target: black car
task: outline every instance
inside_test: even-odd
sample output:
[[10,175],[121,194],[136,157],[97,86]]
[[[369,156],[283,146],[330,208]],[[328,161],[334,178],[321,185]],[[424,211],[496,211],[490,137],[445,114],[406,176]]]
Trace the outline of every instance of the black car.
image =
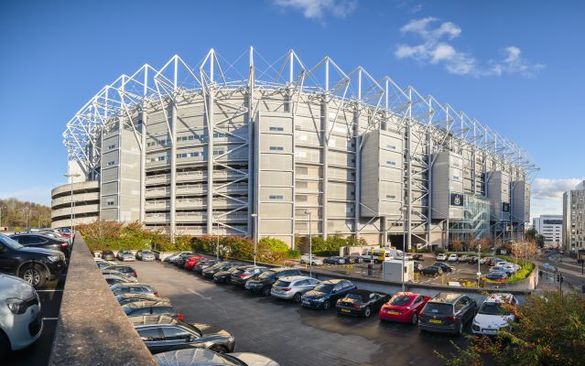
[[106,250],[101,252],[101,258],[107,261],[115,261],[116,258],[112,250]]
[[112,265],[105,268],[103,269],[108,270],[113,270],[119,272],[123,274],[137,278],[137,273],[134,268],[130,267],[131,266],[119,265]]
[[428,301],[420,313],[418,325],[421,330],[435,332],[461,334],[465,325],[472,320],[477,310],[477,303],[467,295],[455,293],[440,293]]
[[235,345],[235,340],[233,336],[224,330],[216,329],[209,325],[201,324],[190,324],[169,316],[163,315],[161,316],[139,316],[130,318],[136,330],[152,354],[185,348],[200,347],[207,348],[222,353],[233,352]]
[[345,264],[345,258],[340,256],[330,256],[323,259],[323,261],[324,264],[329,264],[336,265]]
[[123,305],[122,308],[126,315],[130,317],[138,316],[155,315],[165,315],[177,318],[179,320],[184,320],[183,315],[177,312],[176,310],[169,301],[153,300],[148,300],[144,301],[134,302],[128,303]]
[[193,267],[192,271],[196,273],[201,274],[203,270],[212,266],[219,262],[218,261],[214,259],[202,259],[197,262],[197,264]]
[[362,260],[363,261],[361,256],[357,254],[353,254],[349,255],[343,256],[344,259],[346,264],[349,264],[362,263]]
[[438,266],[434,265],[432,265],[421,269],[420,272],[421,273],[424,275],[431,276],[435,276],[443,274],[443,270]]
[[301,306],[317,309],[322,309],[326,310],[336,303],[337,300],[344,297],[348,293],[356,289],[356,286],[350,281],[342,279],[335,279],[324,281],[318,285],[312,290],[307,292],[301,297]]
[[259,293],[265,296],[269,296],[272,286],[279,278],[289,276],[301,275],[301,270],[294,268],[273,268],[249,279],[245,284],[245,288],[249,290],[253,293]]
[[245,265],[243,266],[235,266],[223,271],[216,272],[213,276],[213,281],[217,283],[225,283],[230,281],[233,273],[245,270],[246,269],[252,265]]
[[230,282],[235,285],[241,286],[243,287],[250,278],[257,276],[262,273],[268,270],[268,267],[256,266],[246,266],[246,268],[242,269],[232,272]]
[[432,265],[437,266],[442,269],[443,272],[452,272],[454,269],[454,267],[442,262],[436,262]]
[[222,271],[225,271],[235,266],[235,264],[231,262],[226,261],[222,261],[215,264],[207,268],[202,271],[202,274],[204,278],[212,279],[215,274]]
[[13,240],[7,236],[0,234],[0,272],[13,275],[20,277],[36,288],[41,288],[49,281],[59,277],[65,270],[67,265],[65,255],[60,251],[51,250],[33,247],[26,247]]
[[370,317],[372,313],[377,313],[383,304],[389,300],[391,296],[388,294],[357,289],[349,292],[342,298],[337,301],[336,308],[338,315],[354,315],[366,317]]
[[24,233],[11,235],[9,237],[22,245],[26,247],[32,247],[53,250],[61,251],[67,256],[69,256],[71,250],[68,239],[62,238],[57,238],[46,235],[34,233]]

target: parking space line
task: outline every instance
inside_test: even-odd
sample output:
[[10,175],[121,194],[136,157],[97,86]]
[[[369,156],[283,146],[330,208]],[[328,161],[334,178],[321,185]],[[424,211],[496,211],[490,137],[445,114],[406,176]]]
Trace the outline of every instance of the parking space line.
[[198,296],[205,300],[210,300],[208,301],[212,300],[212,298],[207,296],[205,296],[201,294],[194,290],[190,289],[187,290],[192,293],[193,293],[193,294]]
[[58,317],[43,317],[43,321],[55,321],[59,319]]
[[63,292],[63,289],[51,289],[53,290],[47,289],[43,289],[39,290],[36,290],[36,292]]

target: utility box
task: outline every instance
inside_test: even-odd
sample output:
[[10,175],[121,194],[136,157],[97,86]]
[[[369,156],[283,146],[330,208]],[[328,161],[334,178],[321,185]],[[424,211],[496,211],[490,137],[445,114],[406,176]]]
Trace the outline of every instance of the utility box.
[[404,272],[404,281],[407,282],[413,280],[414,276],[414,262],[412,261],[393,260],[383,261],[383,267],[382,271],[384,280],[394,282],[402,282],[402,272]]

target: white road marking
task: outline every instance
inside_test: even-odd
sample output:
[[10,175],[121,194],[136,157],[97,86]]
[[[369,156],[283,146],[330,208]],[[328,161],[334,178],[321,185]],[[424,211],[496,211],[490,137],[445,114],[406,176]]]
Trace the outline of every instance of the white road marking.
[[54,289],[50,290],[46,289],[44,290],[36,290],[36,292],[63,292],[63,289]]
[[207,296],[205,296],[201,294],[194,290],[190,289],[187,290],[192,293],[193,293],[193,294],[198,296],[205,300],[210,300],[208,301],[212,300],[212,298]]
[[44,316],[43,321],[54,321],[58,320],[58,317],[45,317]]

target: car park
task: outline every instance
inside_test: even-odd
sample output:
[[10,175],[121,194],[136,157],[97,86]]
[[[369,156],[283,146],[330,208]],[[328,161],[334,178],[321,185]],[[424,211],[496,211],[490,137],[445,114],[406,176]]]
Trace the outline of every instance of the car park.
[[443,253],[441,253],[437,255],[436,258],[437,261],[443,261],[447,260],[447,255]]
[[249,279],[245,284],[245,288],[249,290],[253,293],[258,293],[266,296],[270,295],[273,284],[279,279],[283,277],[298,275],[302,275],[299,269],[295,268],[281,267],[283,268],[273,268],[262,273]]
[[336,303],[337,315],[347,315],[360,316],[368,318],[373,314],[378,312],[384,303],[390,299],[390,295],[384,293],[358,289],[354,289],[341,298]]
[[129,261],[135,261],[135,254],[128,250],[122,250],[124,251],[119,251],[117,254],[117,259],[124,262]]
[[317,257],[314,255],[312,255],[312,257],[308,254],[306,254],[301,256],[300,261],[301,264],[311,264],[316,266],[320,266],[324,264],[324,262],[323,258]]
[[105,250],[101,252],[101,258],[107,261],[115,261],[116,257],[113,251],[109,250]]
[[277,362],[265,356],[253,353],[243,352],[222,354],[203,348],[196,347],[154,354],[154,358],[159,366],[280,366]]
[[345,264],[345,258],[340,256],[330,256],[323,259],[323,263],[325,264],[338,265]]
[[153,252],[149,250],[138,250],[135,255],[136,259],[143,261],[153,261],[155,260],[155,256]]
[[258,266],[249,266],[244,269],[239,269],[231,273],[230,283],[243,287],[247,281],[251,278],[256,276],[268,270],[268,267]]
[[473,320],[472,327],[472,333],[480,335],[496,335],[499,330],[505,328],[509,328],[516,319],[512,309],[517,303],[516,297],[509,293],[500,293],[496,294],[493,294],[486,298],[479,308],[479,309]]
[[404,323],[417,324],[420,312],[430,299],[430,297],[416,293],[408,292],[398,292],[386,303],[382,307],[379,313],[379,319]]
[[428,276],[436,276],[441,275],[443,274],[443,270],[438,266],[434,265],[432,265],[421,269],[420,271],[423,275]]
[[123,294],[129,293],[138,294],[136,293],[145,294],[150,294],[158,297],[158,291],[151,286],[146,284],[138,283],[120,283],[112,286],[111,285],[111,289],[115,296]]
[[69,240],[64,238],[46,235],[39,233],[25,233],[21,234],[14,234],[9,237],[22,245],[26,247],[30,247],[46,249],[60,251],[68,256],[71,250]]
[[26,247],[13,240],[7,236],[0,234],[0,273],[4,273],[14,275],[23,279],[36,288],[41,288],[49,281],[59,278],[62,273],[66,270],[66,262],[65,255],[60,251],[31,247]]
[[458,257],[457,254],[453,253],[448,256],[447,261],[452,262],[456,262],[458,261]]
[[0,357],[5,358],[8,352],[22,349],[31,345],[41,336],[43,327],[43,319],[41,310],[41,306],[37,292],[32,285],[17,277],[4,274],[0,274]]
[[148,301],[171,301],[167,298],[157,296],[153,294],[139,293],[123,293],[115,296],[119,304],[123,305],[135,302]]
[[137,278],[137,273],[133,267],[124,265],[120,265],[114,264],[116,265],[109,266],[103,269],[109,270],[113,270],[123,274]]
[[177,311],[172,305],[169,301],[165,301],[158,299],[160,300],[149,300],[134,302],[122,305],[122,309],[127,316],[132,317],[137,316],[160,315],[165,315],[175,317],[179,320],[184,320],[183,314],[177,312]]
[[472,320],[477,310],[477,305],[475,301],[467,295],[456,293],[439,293],[428,301],[419,315],[419,328],[423,331],[460,334],[463,333],[465,325]]
[[285,276],[276,281],[272,287],[270,294],[275,297],[288,300],[293,300],[296,302],[300,303],[302,295],[307,292],[314,289],[321,281],[308,276],[296,275],[291,276]]
[[217,273],[223,271],[225,271],[235,266],[235,263],[234,263],[227,261],[221,261],[223,262],[219,262],[214,265],[209,267],[202,271],[202,275],[204,278],[213,279],[213,276]]
[[356,286],[350,281],[342,279],[333,279],[331,280],[323,281],[312,290],[305,293],[301,298],[301,306],[316,309],[322,309],[327,310],[337,302],[337,300],[345,296],[349,292],[356,289]]
[[187,348],[198,347],[208,348],[220,353],[224,353],[233,352],[235,345],[235,340],[233,336],[226,331],[221,329],[213,329],[212,326],[204,324],[190,324],[172,317],[162,315],[160,316],[145,316],[131,317],[130,319],[139,335],[152,354],[174,350]]

